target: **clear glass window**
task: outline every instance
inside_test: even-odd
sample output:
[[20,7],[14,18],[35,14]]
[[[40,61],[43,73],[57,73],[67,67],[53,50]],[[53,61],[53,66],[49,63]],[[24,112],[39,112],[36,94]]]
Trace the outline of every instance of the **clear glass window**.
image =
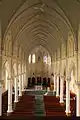
[[35,54],[33,54],[32,57],[32,63],[35,63]]
[[31,63],[31,53],[29,56],[29,63]]

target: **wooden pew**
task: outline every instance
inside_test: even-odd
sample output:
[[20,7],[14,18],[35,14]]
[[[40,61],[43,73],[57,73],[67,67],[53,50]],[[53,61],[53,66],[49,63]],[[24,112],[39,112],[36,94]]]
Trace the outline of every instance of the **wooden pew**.
[[55,96],[44,96],[44,103],[46,116],[57,116],[55,115],[60,116],[65,116],[65,109],[63,105],[62,107],[58,100]]
[[5,91],[2,95],[2,116],[6,116],[7,111],[8,107],[8,91]]
[[16,104],[15,109],[11,116],[20,116],[18,115],[23,116],[34,116],[34,104],[35,96],[23,95],[20,99],[20,101]]

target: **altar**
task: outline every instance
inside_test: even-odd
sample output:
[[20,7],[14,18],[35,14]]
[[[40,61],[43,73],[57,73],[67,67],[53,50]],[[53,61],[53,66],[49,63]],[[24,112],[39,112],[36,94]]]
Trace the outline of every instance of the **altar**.
[[42,85],[35,85],[35,90],[42,90]]

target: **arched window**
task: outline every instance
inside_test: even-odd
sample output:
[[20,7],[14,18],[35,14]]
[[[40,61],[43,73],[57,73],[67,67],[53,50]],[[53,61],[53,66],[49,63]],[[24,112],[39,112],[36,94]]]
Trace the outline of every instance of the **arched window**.
[[33,54],[32,57],[32,63],[35,63],[35,54]]
[[47,56],[45,56],[44,55],[43,60],[47,65]]
[[29,56],[29,63],[31,63],[31,53]]

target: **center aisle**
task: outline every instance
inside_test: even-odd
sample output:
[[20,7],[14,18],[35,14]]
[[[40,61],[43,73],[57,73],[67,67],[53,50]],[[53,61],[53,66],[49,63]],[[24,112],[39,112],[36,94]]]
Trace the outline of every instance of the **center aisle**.
[[[43,95],[42,94],[41,96],[42,90],[41,92],[39,91],[38,90],[38,95],[35,95],[35,116],[45,116],[44,103],[43,99]],[[44,95],[44,92],[43,93]]]
[[34,112],[35,116],[45,116],[45,112],[44,105],[43,96],[46,92],[46,90],[36,90],[32,91],[27,91],[26,94],[33,95],[35,96],[35,101]]

